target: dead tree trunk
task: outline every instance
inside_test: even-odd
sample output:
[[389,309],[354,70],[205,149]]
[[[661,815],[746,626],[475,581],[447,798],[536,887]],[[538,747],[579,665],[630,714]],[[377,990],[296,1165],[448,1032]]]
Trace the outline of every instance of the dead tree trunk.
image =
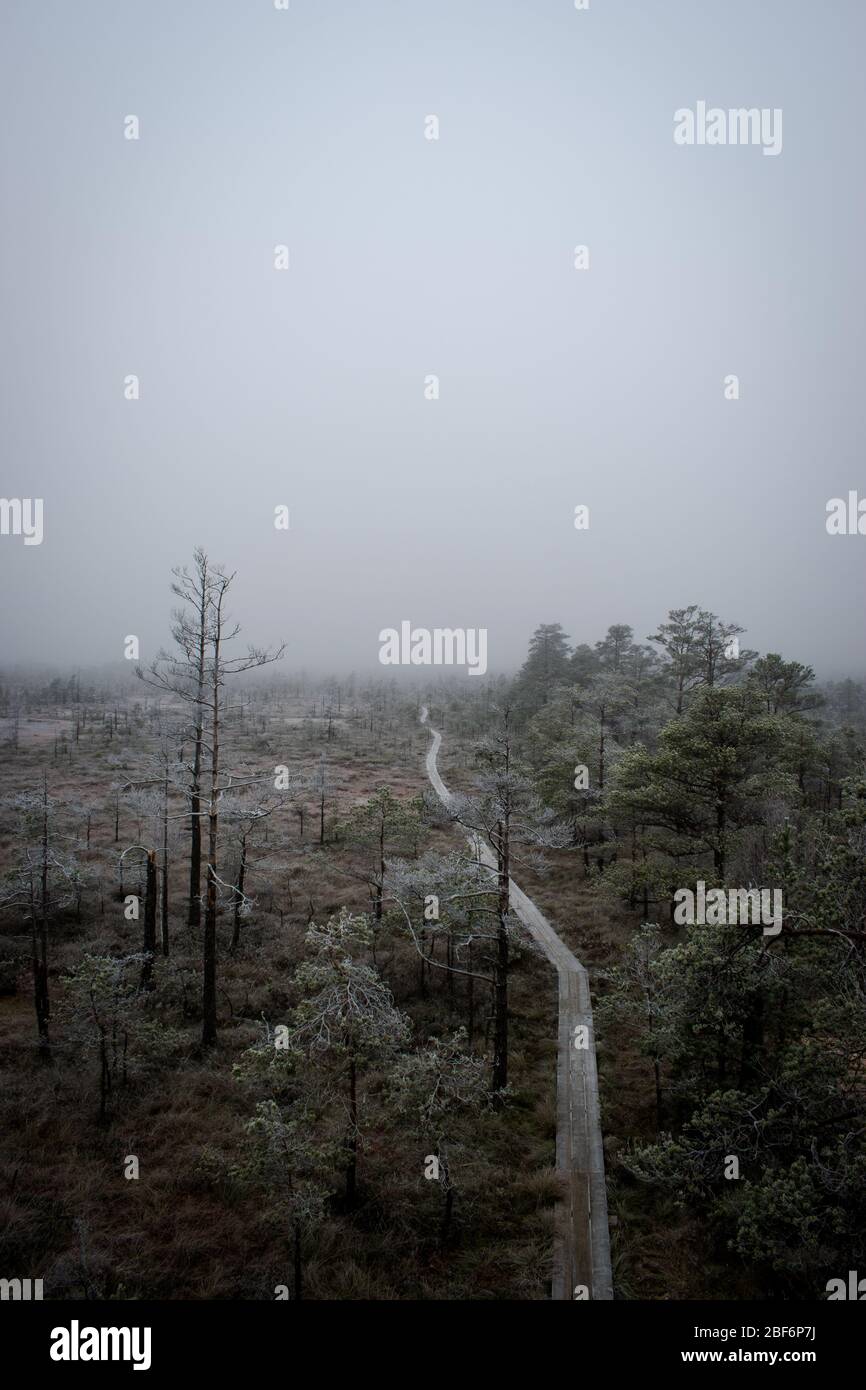
[[215,608],[213,630],[211,637],[213,657],[210,686],[211,692],[211,752],[208,854],[203,970],[203,1020],[202,1041],[205,1046],[215,1044],[217,1036],[216,972],[217,861],[219,824],[220,716],[220,688],[221,684],[220,657],[222,634],[222,606],[226,586],[222,585],[214,604]]
[[507,811],[505,817],[498,825],[497,833],[498,893],[497,952],[494,975],[494,1048],[492,1086],[493,1091],[502,1091],[507,1086],[508,1074],[508,985],[509,947],[507,929],[507,919],[510,903],[509,881],[510,875],[509,831],[509,817]]
[[204,693],[208,590],[206,568],[201,575],[198,638],[197,671],[197,697],[194,731],[194,749],[192,779],[190,790],[191,833],[188,921],[189,926],[199,926],[201,918],[201,889],[202,829],[201,822],[202,808],[201,793],[202,759],[204,727]]
[[157,915],[157,857],[154,849],[147,852],[143,942],[144,961],[142,966],[141,989],[149,990],[154,987],[152,977],[157,935],[156,927]]
[[247,838],[245,834],[241,837],[241,856],[235,894],[233,921],[233,932],[230,947],[230,953],[234,954],[239,943],[240,931],[240,914],[243,901],[246,870],[246,854]]
[[169,872],[168,829],[168,778],[166,774],[164,786],[163,829],[162,895],[161,943],[163,956],[168,958],[169,952],[169,892],[168,888]]

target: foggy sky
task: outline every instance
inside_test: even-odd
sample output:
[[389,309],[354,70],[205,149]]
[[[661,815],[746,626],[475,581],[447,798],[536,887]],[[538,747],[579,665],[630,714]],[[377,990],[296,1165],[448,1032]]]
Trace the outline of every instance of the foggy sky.
[[[747,628],[747,645],[813,663],[825,676],[864,669],[866,537],[826,535],[826,501],[866,487],[864,460],[864,229],[862,74],[866,12],[861,0],[594,0],[583,14],[568,0],[293,0],[287,14],[267,0],[5,1],[0,66],[3,214],[0,226],[0,495],[45,498],[43,545],[0,536],[2,659],[85,663],[120,659],[125,634],[138,634],[145,662],[168,637],[170,569],[200,544],[238,574],[232,607],[250,641],[288,641],[286,668],[365,669],[376,665],[382,627],[487,627],[490,671],[518,664],[536,624],[560,620],[574,641],[593,641],[618,620],[644,638],[672,607],[696,602]],[[672,137],[674,111],[697,103],[783,109],[784,149],[677,147]],[[573,247],[590,246],[590,271],[573,270]],[[123,399],[126,374],[140,375],[141,400]],[[290,507],[290,532],[273,529],[275,505]],[[740,376],[741,400],[723,399],[726,374]],[[590,531],[574,531],[576,504],[590,506]],[[289,246],[291,269],[274,271],[273,247]],[[122,138],[127,114],[140,117],[140,141]],[[426,374],[440,376],[440,400],[424,400]],[[426,115],[439,116],[440,141],[423,138]]]

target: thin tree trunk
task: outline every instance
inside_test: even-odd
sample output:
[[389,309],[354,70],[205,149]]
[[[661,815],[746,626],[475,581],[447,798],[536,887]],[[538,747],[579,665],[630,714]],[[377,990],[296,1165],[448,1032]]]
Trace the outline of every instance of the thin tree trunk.
[[217,1036],[216,961],[216,930],[217,890],[216,875],[219,819],[218,806],[219,789],[220,719],[219,702],[220,680],[221,613],[222,593],[217,603],[213,635],[212,707],[210,798],[208,821],[209,829],[203,972],[203,1018],[202,1041],[205,1046],[215,1044]]
[[44,1061],[50,1059],[50,1037],[49,1033],[50,1007],[47,956],[47,918],[49,907],[49,825],[47,783],[47,774],[43,774],[43,779],[40,895],[38,929],[34,926],[33,960],[34,964],[34,998],[37,1020],[40,1053]]
[[32,964],[34,987],[34,1006],[36,1015],[40,1055],[44,1061],[50,1060],[49,1009],[47,975],[47,933],[44,919],[37,907],[32,876],[30,886],[32,937]]
[[656,1122],[657,1132],[660,1132],[662,1127],[662,1093],[660,1067],[659,1059],[654,1057],[653,1062],[655,1094],[656,1112]]
[[190,791],[191,831],[188,925],[199,926],[201,919],[201,853],[202,839],[201,816],[201,784],[204,719],[204,691],[207,623],[208,585],[207,565],[206,560],[200,572],[199,637],[197,672],[197,692],[196,717],[194,729],[194,752],[192,784]]
[[382,919],[383,890],[385,871],[385,817],[383,813],[381,820],[379,842],[379,876],[376,885],[375,912],[375,918],[378,923]]
[[427,985],[426,980],[427,976],[426,953],[425,954],[426,940],[425,931],[422,926],[420,933],[419,941],[420,945],[419,958],[419,967],[420,971],[419,988],[420,997],[424,1000],[427,996]]
[[162,917],[161,928],[163,957],[169,957],[169,902],[168,889],[169,867],[168,840],[168,779],[166,774],[164,789],[163,844],[162,889]]
[[494,974],[494,1051],[492,1075],[492,1089],[499,1092],[507,1086],[508,1074],[508,982],[509,950],[507,930],[507,916],[509,908],[509,817],[507,812],[504,820],[499,823],[497,841],[498,877],[498,902],[497,955]]
[[442,1217],[440,1228],[440,1246],[445,1247],[448,1243],[451,1231],[454,1201],[454,1190],[450,1180],[450,1171],[446,1160],[440,1158],[440,1165],[443,1176],[444,1188],[444,1197]]
[[[472,973],[473,962],[472,957],[472,940],[468,944],[468,951],[467,968],[469,973],[467,981],[467,1008],[468,1012],[467,1027],[467,1047],[472,1050],[475,1018],[474,977]],[[471,928],[472,917],[470,913],[470,930]]]
[[716,814],[717,843],[713,850],[714,858],[714,866],[717,871],[720,881],[724,882],[726,863],[725,845],[726,823],[726,807],[724,802],[721,798],[717,803]]
[[241,854],[235,898],[233,918],[233,932],[230,947],[230,953],[234,954],[239,943],[240,931],[240,911],[243,899],[246,868],[246,834],[241,837]]
[[153,963],[156,950],[157,882],[156,851],[150,850],[147,855],[143,943],[143,951],[145,958],[142,966],[141,981],[141,989],[153,989]]
[[454,948],[453,939],[449,929],[446,939],[446,946],[447,986],[449,1016],[453,1013],[455,988],[454,961]]

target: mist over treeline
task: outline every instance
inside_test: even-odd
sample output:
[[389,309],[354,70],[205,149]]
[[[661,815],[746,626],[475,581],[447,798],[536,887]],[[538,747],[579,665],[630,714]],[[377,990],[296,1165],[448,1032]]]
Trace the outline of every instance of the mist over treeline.
[[[276,669],[250,671],[244,683],[252,687],[301,694],[306,690],[334,684],[350,690],[355,682],[422,691],[434,685],[470,693],[493,686],[497,688],[519,677],[522,661],[497,662],[495,647],[491,646],[489,672],[469,678],[467,671],[425,667],[383,667],[378,661],[345,663],[336,660],[330,665],[293,660],[291,637],[286,652]],[[122,697],[145,693],[131,661],[81,662],[57,661],[50,662],[0,661],[0,686],[6,695],[15,690],[69,702],[89,692],[86,698]],[[603,669],[611,632],[628,632],[631,646],[642,649],[644,661],[655,655],[662,667],[662,648],[641,637],[638,629],[623,623],[612,623],[605,634],[594,639],[580,628],[558,623],[540,623],[535,633],[556,630],[560,632],[572,658],[571,674]],[[810,659],[809,651],[781,651],[783,657],[811,667],[818,687],[832,687],[848,682],[866,685],[866,667],[856,661],[857,652],[853,649],[851,665],[840,662],[821,663]],[[740,667],[724,672],[725,680],[734,680],[745,674],[756,657],[779,648],[771,643],[763,654],[750,648],[754,655]],[[519,639],[530,652],[534,637],[528,632]]]

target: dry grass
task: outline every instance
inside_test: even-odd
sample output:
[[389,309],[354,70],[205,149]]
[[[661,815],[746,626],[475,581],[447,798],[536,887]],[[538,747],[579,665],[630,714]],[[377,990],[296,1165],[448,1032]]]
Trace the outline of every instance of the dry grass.
[[[269,827],[271,858],[252,883],[260,903],[243,929],[238,955],[227,955],[230,923],[220,925],[220,1043],[204,1056],[199,1046],[200,937],[183,923],[186,868],[180,831],[170,874],[171,957],[156,964],[157,989],[149,1006],[177,1037],[158,1069],[132,1070],[129,1086],[116,1092],[108,1126],[97,1125],[98,1079],[95,1058],[74,1043],[60,1007],[63,975],[87,952],[122,954],[140,948],[140,924],[124,921],[114,870],[116,851],[152,831],[124,803],[117,845],[110,785],[144,775],[156,747],[156,730],[146,717],[107,741],[101,725],[89,725],[74,744],[71,720],[65,720],[66,744],[53,754],[62,719],[0,753],[6,793],[36,788],[47,769],[50,795],[82,808],[65,816],[64,829],[82,840],[91,811],[91,846],[79,856],[92,876],[78,918],[69,910],[51,927],[52,1063],[37,1060],[26,933],[12,917],[0,924],[0,970],[7,963],[18,992],[0,994],[0,1266],[5,1277],[42,1277],[48,1297],[266,1299],[291,1278],[287,1233],[276,1200],[233,1179],[229,1170],[244,1155],[252,1098],[231,1076],[232,1064],[259,1035],[261,1016],[280,1022],[294,1001],[292,978],[310,915],[321,921],[345,906],[357,911],[370,906],[360,857],[328,842],[320,848],[314,799],[307,804],[304,840],[294,810]],[[438,1191],[421,1177],[423,1156],[416,1141],[384,1118],[373,1076],[360,1163],[360,1206],[348,1217],[336,1200],[308,1253],[305,1296],[334,1299],[546,1298],[551,1246],[554,1057],[556,1033],[554,983],[547,965],[527,950],[516,963],[512,983],[512,1106],[477,1121],[458,1183],[453,1242],[444,1250],[438,1245]],[[329,827],[339,812],[383,783],[405,797],[425,790],[426,733],[399,711],[370,732],[362,718],[334,721],[332,740],[298,703],[232,732],[237,751],[267,767],[278,761],[313,771],[324,749],[338,787],[327,807]],[[461,988],[449,996],[444,976],[432,979],[426,998],[419,996],[417,958],[404,938],[385,934],[376,955],[399,1006],[411,1016],[418,1039],[463,1021]],[[0,865],[7,871],[19,848],[8,824],[0,839]],[[424,846],[453,846],[450,830],[432,829]],[[124,1158],[134,1153],[140,1162],[139,1180],[124,1178]],[[128,868],[126,892],[135,891],[136,872]]]

